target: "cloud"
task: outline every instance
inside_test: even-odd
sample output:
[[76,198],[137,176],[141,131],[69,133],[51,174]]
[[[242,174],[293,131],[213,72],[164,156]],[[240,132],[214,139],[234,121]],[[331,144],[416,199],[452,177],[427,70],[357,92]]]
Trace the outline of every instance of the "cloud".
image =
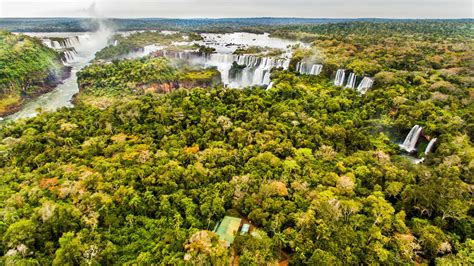
[[[257,16],[298,17],[332,17],[336,18],[373,17],[408,18],[471,18],[473,13],[472,0],[371,0],[247,0],[106,0],[96,0],[96,9],[102,14],[109,17],[253,17]],[[1,0],[0,7],[0,16],[9,17],[19,16],[23,17],[40,16],[87,16],[86,10],[93,1],[73,0]]]

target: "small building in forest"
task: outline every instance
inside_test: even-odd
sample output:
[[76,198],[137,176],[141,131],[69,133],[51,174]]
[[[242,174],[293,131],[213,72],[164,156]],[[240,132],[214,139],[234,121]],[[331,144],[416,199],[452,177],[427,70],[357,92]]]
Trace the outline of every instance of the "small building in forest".
[[240,233],[240,235],[244,235],[248,233],[250,229],[250,224],[244,223],[242,226]]
[[214,231],[219,237],[221,239],[225,242],[227,247],[229,247],[234,241],[235,237],[239,230],[241,223],[242,219],[240,218],[233,217],[229,216],[225,216],[222,221],[218,224]]

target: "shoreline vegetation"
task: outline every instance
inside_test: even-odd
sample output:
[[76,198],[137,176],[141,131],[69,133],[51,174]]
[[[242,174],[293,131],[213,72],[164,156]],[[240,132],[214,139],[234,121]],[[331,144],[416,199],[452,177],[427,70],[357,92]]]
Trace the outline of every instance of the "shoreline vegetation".
[[[0,100],[0,117],[6,117],[15,113],[21,110],[24,104],[26,104],[30,101],[44,94],[48,93],[52,91],[65,80],[69,78],[71,74],[71,67],[64,67],[62,71],[63,75],[54,83],[50,84],[46,84],[39,86],[37,90],[25,96],[21,96],[15,95],[12,97],[9,95],[3,95],[4,99]],[[8,99],[9,99],[13,98],[10,103]]]
[[61,55],[46,46],[38,39],[21,34],[17,35],[2,31],[0,33],[0,117],[4,117],[18,111],[28,101],[53,90],[66,79],[71,75],[71,67],[64,66],[61,61]]

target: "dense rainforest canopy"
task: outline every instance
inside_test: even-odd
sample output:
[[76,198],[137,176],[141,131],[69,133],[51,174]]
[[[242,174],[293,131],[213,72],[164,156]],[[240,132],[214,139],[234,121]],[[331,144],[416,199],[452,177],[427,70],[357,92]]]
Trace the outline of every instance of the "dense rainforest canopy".
[[[417,264],[466,265],[474,263],[473,206],[474,147],[472,41],[472,23],[416,22],[410,23],[362,23],[266,28],[275,36],[304,40],[311,43],[310,47],[296,49],[289,70],[275,69],[272,73],[273,88],[226,89],[218,83],[216,69],[181,68],[163,57],[93,63],[78,74],[81,91],[75,99],[76,106],[2,126],[0,133],[0,227],[2,264],[207,264],[224,265],[238,256],[242,265],[273,264],[284,258],[297,265]],[[251,221],[257,234],[237,236],[231,249],[223,248],[216,234],[210,232],[224,215],[243,217]],[[419,165],[397,146],[415,123],[424,127],[417,156],[422,156],[428,140],[438,138],[435,147]],[[332,80],[338,67],[375,78],[375,85],[363,96],[353,89],[333,86]],[[320,76],[300,75],[294,71],[296,63],[308,59],[325,66]],[[121,43],[150,44],[146,35],[138,35],[140,42],[123,39]],[[170,83],[178,84],[165,91],[163,86]],[[105,49],[115,56],[115,47]]]

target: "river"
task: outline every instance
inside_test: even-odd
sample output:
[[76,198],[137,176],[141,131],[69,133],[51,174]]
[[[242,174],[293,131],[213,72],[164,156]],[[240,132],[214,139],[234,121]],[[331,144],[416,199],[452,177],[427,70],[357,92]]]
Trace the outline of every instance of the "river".
[[2,123],[19,119],[33,117],[37,115],[39,110],[44,111],[53,111],[63,107],[73,107],[71,102],[73,95],[79,91],[76,73],[84,67],[93,59],[96,52],[107,46],[109,40],[112,36],[113,32],[105,28],[101,28],[96,32],[83,32],[39,33],[24,33],[27,35],[37,37],[46,41],[49,38],[59,37],[64,38],[74,38],[77,36],[78,41],[74,43],[74,47],[77,53],[72,60],[64,64],[72,67],[70,77],[65,80],[52,91],[39,96],[26,102],[18,112],[3,118]]

